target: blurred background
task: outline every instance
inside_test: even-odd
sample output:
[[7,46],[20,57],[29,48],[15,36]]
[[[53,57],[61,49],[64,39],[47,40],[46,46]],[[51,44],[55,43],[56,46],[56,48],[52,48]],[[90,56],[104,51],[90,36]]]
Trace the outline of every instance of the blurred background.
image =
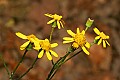
[[[63,56],[66,53],[67,49],[70,45],[71,44],[62,44],[62,39],[64,36],[68,36],[67,31],[65,30],[70,29],[75,32],[78,26],[81,30],[85,28],[85,24],[86,20],[90,17],[90,18],[94,19],[94,23],[92,27],[88,30],[86,35],[89,42],[93,41],[96,34],[91,30],[95,27],[96,27],[101,31],[110,36],[109,43],[112,45],[103,50],[102,45],[99,46],[95,45],[90,49],[90,54],[88,57],[85,53],[81,53],[72,59],[67,62],[62,66],[54,77],[53,80],[120,80],[120,43],[119,45],[120,39],[120,7],[119,9],[120,4],[120,0],[0,0],[0,54],[2,54],[5,61],[11,72],[13,70],[18,62],[22,56],[24,52],[25,51],[20,51],[19,47],[26,41],[19,38],[15,35],[15,32],[19,31],[20,32],[27,35],[31,34],[35,34],[38,38],[42,39],[49,38],[49,35],[51,30],[51,26],[46,24],[50,19],[48,17],[44,16],[45,13],[49,13],[53,14],[56,13],[63,16],[63,20],[65,21],[64,29],[57,30],[59,29],[56,28],[54,33],[53,35],[52,42],[58,42],[59,46],[58,47],[54,49],[58,54],[59,56]],[[45,80],[52,66],[51,62],[47,59],[45,55],[40,59],[39,59],[32,70],[25,76],[20,80]],[[37,55],[37,51],[33,50],[29,52],[28,52],[23,62],[19,67],[16,73],[15,77],[18,77],[28,69]],[[0,61],[0,80],[8,80],[8,76],[6,71],[1,60]],[[54,57],[54,61],[58,60]]]

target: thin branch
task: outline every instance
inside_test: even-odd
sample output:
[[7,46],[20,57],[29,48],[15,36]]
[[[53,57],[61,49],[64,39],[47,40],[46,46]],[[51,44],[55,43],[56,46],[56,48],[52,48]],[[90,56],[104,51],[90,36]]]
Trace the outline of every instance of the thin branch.
[[[79,53],[83,51],[81,50],[75,54],[70,57],[68,59],[65,58],[71,53],[68,52],[69,54],[66,54],[64,57],[62,57],[62,59],[60,60],[60,63],[59,66],[56,69],[53,69],[53,71],[51,69],[52,73],[50,73],[48,77],[47,80],[51,80],[61,66],[66,62],[80,53]],[[62,59],[63,59],[63,62],[61,62]],[[59,61],[57,63],[59,63]],[[65,59],[66,59],[66,60]],[[65,60],[65,61],[64,60]],[[57,65],[57,64],[56,64]]]
[[12,74],[11,78],[12,78],[16,71],[18,67],[22,62],[28,50],[26,49],[21,59],[13,71]]
[[36,58],[29,69],[16,80],[19,80],[29,72],[33,67],[38,59],[38,57],[36,57]]
[[[53,32],[54,32],[54,28],[53,26],[50,34],[50,38],[49,39],[51,43]],[[52,65],[54,65],[54,61],[52,60],[51,59]]]
[[80,51],[70,57],[63,62],[65,63],[66,62],[73,57],[77,55],[81,52],[83,51],[81,49]]
[[8,75],[10,76],[10,73],[8,68],[3,58],[1,53],[0,52],[0,57],[6,70]]

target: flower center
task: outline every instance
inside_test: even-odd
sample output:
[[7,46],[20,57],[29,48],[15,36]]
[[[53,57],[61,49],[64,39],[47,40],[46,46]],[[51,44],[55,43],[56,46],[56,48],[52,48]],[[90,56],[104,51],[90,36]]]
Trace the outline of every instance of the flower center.
[[36,37],[36,36],[32,34],[28,36],[27,35],[28,40],[32,42],[34,42],[34,41]]
[[56,20],[61,20],[62,16],[60,16],[56,14],[52,16],[54,17],[53,18]]
[[101,31],[100,36],[102,39],[107,39],[107,36],[102,32]]
[[41,48],[44,50],[48,51],[50,49],[50,45],[49,41],[43,41],[41,45]]
[[74,38],[75,41],[78,45],[82,46],[86,43],[86,39],[84,35],[81,33],[77,33]]

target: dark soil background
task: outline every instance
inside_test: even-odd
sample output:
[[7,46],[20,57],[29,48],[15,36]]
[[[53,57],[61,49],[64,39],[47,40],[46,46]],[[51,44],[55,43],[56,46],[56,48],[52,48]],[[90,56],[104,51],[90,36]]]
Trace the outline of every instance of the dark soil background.
[[[95,36],[97,35],[91,30],[95,27],[96,27],[110,36],[109,42],[111,46],[104,49],[100,46],[94,45],[90,50],[90,56],[88,56],[84,53],[82,53],[70,60],[62,66],[54,77],[53,80],[120,80],[120,0],[0,0],[0,54],[2,54],[5,61],[11,72],[13,70],[18,62],[22,56],[24,51],[20,51],[19,46],[25,42],[25,41],[19,38],[15,35],[15,32],[19,31],[27,35],[31,34],[35,34],[38,38],[42,39],[49,38],[49,35],[51,30],[51,26],[46,24],[50,19],[43,14],[47,13],[52,13],[52,14],[56,13],[62,15],[65,22],[65,28],[60,30],[56,29],[53,36],[53,41],[51,42],[58,42],[59,44],[58,48],[55,48],[55,51],[60,55],[58,56],[63,56],[66,52],[69,45],[65,44],[64,46],[62,43],[62,38],[67,35],[66,29],[70,29],[74,32],[78,26],[81,30],[85,28],[85,23],[86,21],[89,17],[95,20],[95,21],[91,29],[88,30],[86,35],[88,40],[88,41],[92,42]],[[45,80],[52,66],[50,61],[44,56],[43,58],[39,59],[32,70],[24,77],[20,80]],[[25,71],[26,71],[33,61],[37,55],[37,51],[31,50],[33,51],[28,52],[23,62],[16,72],[16,77],[20,76]],[[0,61],[0,80],[9,80],[8,77],[7,73],[5,69],[1,60]],[[54,58],[55,62],[58,58]]]

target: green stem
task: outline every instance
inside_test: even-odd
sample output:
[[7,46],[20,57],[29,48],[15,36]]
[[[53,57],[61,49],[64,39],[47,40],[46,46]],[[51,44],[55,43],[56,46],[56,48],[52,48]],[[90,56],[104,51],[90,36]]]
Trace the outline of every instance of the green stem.
[[[50,34],[50,38],[49,39],[51,43],[53,32],[54,32],[54,28],[53,26]],[[54,65],[54,61],[52,60],[51,59],[52,65]]]
[[8,68],[0,52],[0,57],[2,61],[7,72],[10,77],[10,73]]
[[54,28],[53,26],[50,34],[50,38],[49,39],[51,43],[53,32],[54,32]]
[[12,79],[14,74],[15,74],[16,71],[19,66],[22,62],[28,50],[26,49],[21,59],[13,71],[10,78]]
[[70,57],[63,62],[65,63],[66,62],[72,58],[77,55],[81,52],[83,51],[81,49],[80,51]]
[[52,76],[47,80],[51,80],[54,76],[58,70],[59,69],[56,69],[53,74],[54,75],[50,75]]
[[[73,55],[67,59],[66,58],[70,53],[68,51],[68,55],[67,53],[63,58],[62,56],[63,60],[64,61],[60,62],[59,66],[55,69],[54,70],[50,75],[48,79],[47,77],[47,80],[51,80],[59,69],[63,64],[69,60],[77,55],[81,52],[83,51],[81,49],[80,51]],[[66,60],[65,61],[65,59],[66,59]],[[57,61],[57,63],[58,63],[58,62]]]
[[72,51],[68,51],[68,53],[64,56],[59,59],[54,65],[49,74],[46,80],[52,80],[50,79],[54,76],[58,69],[62,64],[62,61],[63,63],[66,58],[71,52]]
[[45,80],[49,80],[49,78],[56,68],[55,65],[56,67],[57,63],[63,58],[60,58],[53,66],[49,74],[48,73],[48,78]]
[[25,73],[20,76],[17,80],[19,80],[29,72],[33,67],[38,59],[38,55],[35,60],[33,62],[31,66]]

